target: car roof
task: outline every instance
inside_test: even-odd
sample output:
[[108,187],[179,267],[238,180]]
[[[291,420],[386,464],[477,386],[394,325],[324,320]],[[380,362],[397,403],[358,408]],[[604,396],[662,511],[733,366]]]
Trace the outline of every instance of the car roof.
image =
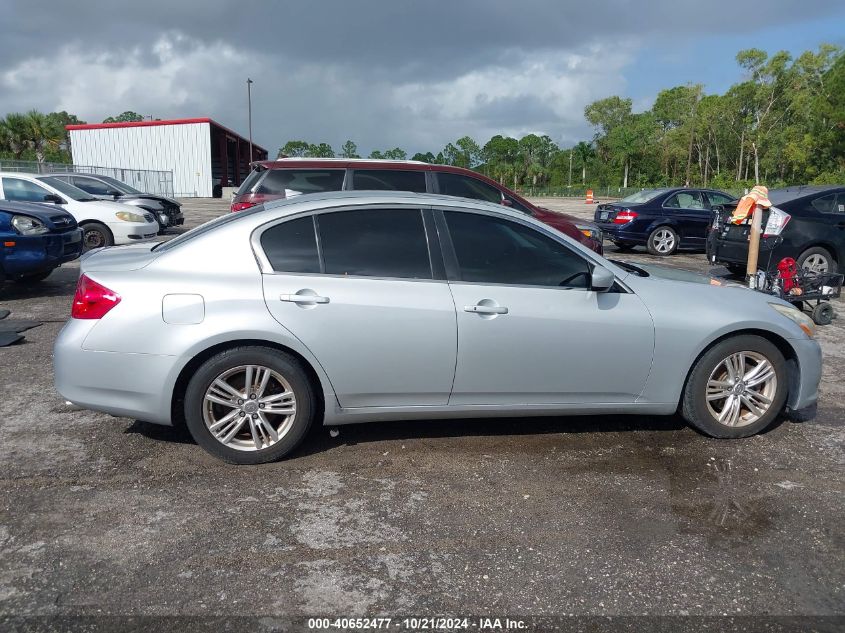
[[280,166],[305,162],[324,162],[330,164],[336,164],[340,163],[345,164],[375,163],[392,164],[425,165],[429,165],[429,163],[418,161],[404,159],[400,160],[390,159],[343,158],[341,157],[328,158],[308,157],[284,157],[274,160],[254,161],[258,164],[267,165],[272,164]]
[[845,185],[800,185],[774,189],[769,191],[769,198],[774,205],[781,204],[803,197],[829,191],[835,191],[845,188]]
[[[265,210],[278,210],[285,207],[291,207],[290,214],[302,211],[301,206],[306,206],[323,209],[354,204],[387,204],[433,206],[450,206],[500,212],[517,217],[525,217],[523,213],[513,211],[502,205],[480,200],[432,193],[419,193],[400,191],[360,190],[344,190],[307,194],[264,202],[263,206]],[[284,214],[288,215],[288,209],[284,209]]]

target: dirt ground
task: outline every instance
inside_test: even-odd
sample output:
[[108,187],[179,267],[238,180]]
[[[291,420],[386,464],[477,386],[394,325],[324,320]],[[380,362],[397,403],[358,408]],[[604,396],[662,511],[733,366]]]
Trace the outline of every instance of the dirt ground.
[[[298,616],[302,615],[645,616],[827,616],[815,621],[820,631],[841,627],[845,613],[845,494],[844,319],[818,330],[825,358],[818,417],[806,423],[785,422],[763,435],[739,441],[715,441],[697,434],[677,418],[623,416],[383,423],[345,427],[333,439],[326,428],[316,428],[290,460],[259,467],[234,467],[218,462],[198,448],[184,431],[67,407],[52,386],[51,346],[68,314],[79,265],[63,266],[38,287],[6,286],[0,302],[17,319],[38,319],[45,324],[26,333],[25,343],[0,350],[0,617],[8,628],[49,628],[58,616],[88,616],[92,625],[108,629],[106,616]],[[226,211],[220,200],[186,200],[185,214],[190,227]],[[684,253],[659,262],[713,274],[702,253]],[[591,218],[593,209],[580,200],[542,199],[543,205]],[[192,631],[200,620],[158,620]],[[626,260],[656,260],[642,251],[624,256]],[[267,629],[274,620],[251,620],[250,627]]]

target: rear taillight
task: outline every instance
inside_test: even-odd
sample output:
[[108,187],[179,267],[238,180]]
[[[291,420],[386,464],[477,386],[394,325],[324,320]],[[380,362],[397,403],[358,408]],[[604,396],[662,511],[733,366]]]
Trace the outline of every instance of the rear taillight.
[[780,235],[791,218],[791,215],[786,213],[775,207],[771,207],[769,210],[769,214],[763,233],[763,237],[772,236],[776,236]]
[[236,212],[247,209],[253,207],[257,205],[257,203],[251,202],[233,202],[230,208],[231,212]]
[[614,224],[625,224],[634,220],[639,214],[635,212],[628,209],[625,209],[619,212],[618,212],[613,221]]
[[121,301],[120,295],[84,275],[79,278],[73,302],[71,316],[76,319],[99,319],[104,316]]

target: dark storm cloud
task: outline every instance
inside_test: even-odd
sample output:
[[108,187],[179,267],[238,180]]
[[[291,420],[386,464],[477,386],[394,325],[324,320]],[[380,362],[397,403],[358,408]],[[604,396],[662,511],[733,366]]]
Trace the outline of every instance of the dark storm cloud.
[[426,0],[299,0],[295,2],[259,2],[255,0],[36,1],[0,0],[0,111],[67,109],[92,122],[127,109],[164,118],[209,115],[242,132],[245,128],[244,80],[253,77],[255,139],[273,152],[287,139],[300,138],[339,146],[347,137],[356,140],[362,150],[400,146],[411,151],[437,149],[467,132],[482,141],[494,133],[547,132],[558,142],[590,136],[582,111],[588,101],[626,90],[625,71],[643,45],[670,48],[703,36],[798,23],[828,15],[841,15],[840,3],[828,0],[749,2],[722,0],[703,2],[604,0],[565,3],[551,0]]

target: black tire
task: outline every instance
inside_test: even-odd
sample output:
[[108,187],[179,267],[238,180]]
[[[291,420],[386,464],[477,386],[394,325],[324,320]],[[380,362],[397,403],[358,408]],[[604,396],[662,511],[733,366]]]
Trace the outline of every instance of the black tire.
[[745,265],[737,264],[724,264],[725,268],[728,270],[731,275],[742,277],[744,278],[746,274],[747,267]]
[[[683,417],[693,426],[705,434],[715,438],[740,438],[754,435],[768,428],[777,418],[782,411],[788,394],[788,380],[786,364],[783,356],[776,346],[764,338],[752,335],[739,335],[722,341],[714,345],[701,356],[695,364],[687,380],[684,391],[681,410]],[[721,422],[711,413],[707,400],[707,384],[713,371],[727,358],[732,354],[742,351],[759,353],[770,362],[774,370],[777,381],[775,391],[768,409],[758,419],[743,426],[729,426]]]
[[[306,435],[311,425],[317,409],[313,387],[306,373],[296,359],[287,354],[265,347],[250,346],[235,348],[218,353],[201,365],[189,382],[185,395],[184,413],[187,427],[195,441],[209,453],[229,463],[246,465],[264,463],[279,460],[295,449]],[[206,424],[204,416],[204,405],[206,392],[215,380],[227,371],[245,365],[261,365],[279,373],[289,385],[295,397],[295,413],[290,427],[273,443],[262,449],[241,450],[225,445],[213,435]]]
[[15,279],[15,283],[21,284],[23,285],[41,282],[47,278],[53,271],[53,269],[47,271],[43,271],[38,273],[24,275]]
[[613,245],[621,252],[629,252],[635,248],[635,244],[624,242],[613,242]]
[[112,233],[109,228],[100,222],[92,221],[80,223],[80,227],[83,229],[83,253],[96,248],[111,246],[114,244],[114,238]]
[[820,272],[832,273],[836,273],[838,269],[837,263],[832,254],[826,248],[820,247],[811,247],[800,254],[796,263],[799,268],[809,267],[811,262],[826,260],[826,270]]
[[833,320],[835,313],[832,304],[825,302],[821,302],[813,308],[811,317],[817,325],[829,325]]
[[[652,231],[647,240],[647,250],[651,255],[660,256],[668,256],[673,254],[677,251],[679,244],[679,237],[677,232],[670,226],[664,225],[658,227]],[[671,245],[667,247],[661,245],[667,243],[663,240],[671,240]]]

